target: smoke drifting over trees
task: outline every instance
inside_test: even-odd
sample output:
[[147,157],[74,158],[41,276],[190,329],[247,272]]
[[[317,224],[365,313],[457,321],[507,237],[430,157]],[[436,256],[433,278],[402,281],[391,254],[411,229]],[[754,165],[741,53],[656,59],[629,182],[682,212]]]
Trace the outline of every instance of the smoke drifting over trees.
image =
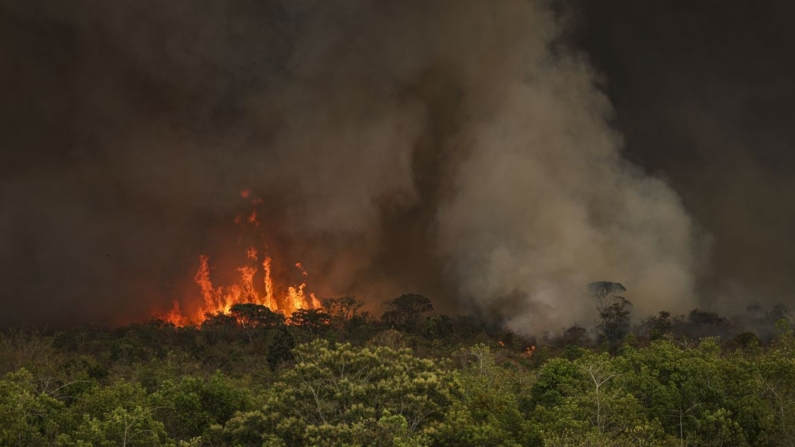
[[439,310],[486,311],[519,332],[553,329],[591,318],[592,304],[584,285],[603,278],[622,282],[640,315],[663,309],[679,314],[697,305],[696,290],[708,243],[670,185],[626,160],[621,134],[613,128],[615,112],[584,52],[569,44],[571,15],[556,15],[544,1],[412,0],[398,2],[368,1],[39,1],[10,0],[0,9],[0,58],[9,69],[0,74],[3,161],[0,183],[0,265],[6,283],[0,296],[8,309],[0,323],[138,320],[188,292],[198,252],[219,250],[237,235],[225,233],[223,224],[235,216],[239,190],[249,188],[264,198],[271,249],[305,265],[319,296],[353,295],[374,304],[410,291],[432,297]]
[[734,311],[756,301],[769,305],[792,301],[792,269],[795,253],[791,242],[795,208],[785,205],[794,197],[795,137],[793,100],[794,96],[795,57],[790,49],[795,33],[789,19],[795,12],[793,2],[698,1],[636,2],[631,0],[581,1],[564,2],[577,24],[569,28],[573,43],[587,52],[594,66],[605,76],[604,86],[617,112],[615,124],[626,138],[626,156],[668,180],[696,221],[710,232],[713,240],[709,274],[700,279],[700,296],[709,305],[724,311]]

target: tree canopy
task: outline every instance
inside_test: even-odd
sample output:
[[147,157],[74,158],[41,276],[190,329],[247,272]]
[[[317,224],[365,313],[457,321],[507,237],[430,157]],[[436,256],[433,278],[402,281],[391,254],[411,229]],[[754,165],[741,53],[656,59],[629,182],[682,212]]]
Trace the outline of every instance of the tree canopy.
[[325,308],[299,310],[289,319],[255,304],[234,306],[229,314],[212,315],[201,327],[179,327],[159,321],[116,328],[84,327],[50,333],[28,329],[0,332],[0,445],[35,447],[140,446],[196,447],[289,446],[472,446],[752,446],[795,445],[795,340],[786,309],[753,309],[739,318],[728,318],[703,309],[676,316],[664,311],[631,324],[625,287],[604,281],[593,295],[612,299],[593,326],[575,325],[555,333],[532,336],[510,332],[466,316],[423,315],[433,309],[428,297],[407,294],[388,302],[381,320],[371,317],[354,298],[324,300]]

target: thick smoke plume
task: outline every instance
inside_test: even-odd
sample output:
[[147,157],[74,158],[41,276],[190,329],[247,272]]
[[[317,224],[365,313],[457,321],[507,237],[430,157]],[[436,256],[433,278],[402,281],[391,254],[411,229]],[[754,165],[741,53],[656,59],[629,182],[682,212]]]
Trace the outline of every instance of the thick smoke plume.
[[784,1],[757,3],[738,0],[639,2],[633,0],[565,1],[578,24],[570,28],[571,42],[588,52],[591,61],[606,76],[605,89],[617,111],[615,125],[626,137],[626,156],[641,163],[649,171],[661,175],[681,194],[684,205],[714,238],[710,271],[698,282],[703,303],[722,312],[737,312],[753,302],[768,307],[780,302],[792,306],[792,267],[795,262],[795,246],[791,242],[795,221],[795,208],[788,205],[795,194],[795,125],[795,108],[791,107],[795,96],[795,54],[791,49],[795,34],[789,18],[795,14],[795,3]]
[[674,190],[621,159],[622,138],[607,125],[613,114],[609,100],[595,87],[596,76],[580,54],[559,43],[564,26],[543,1],[420,0],[384,1],[47,1],[32,3],[18,0],[3,6],[0,56],[8,67],[0,81],[8,99],[2,104],[3,146],[9,149],[0,185],[3,205],[0,265],[6,280],[1,299],[10,310],[1,323],[137,319],[185,297],[199,252],[222,250],[226,223],[236,212],[238,192],[247,187],[265,199],[272,248],[286,259],[303,261],[320,295],[354,295],[374,304],[406,291],[427,294],[442,311],[486,311],[521,332],[535,332],[589,319],[593,306],[584,290],[594,280],[622,281],[639,312],[683,311],[691,306],[700,254],[692,223]]

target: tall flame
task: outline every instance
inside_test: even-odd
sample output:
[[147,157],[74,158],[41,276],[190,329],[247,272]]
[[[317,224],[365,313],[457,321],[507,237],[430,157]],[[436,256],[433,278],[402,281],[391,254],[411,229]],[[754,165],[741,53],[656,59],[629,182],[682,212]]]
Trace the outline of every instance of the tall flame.
[[[307,293],[307,280],[308,274],[300,262],[295,264],[301,275],[301,283],[287,287],[285,292],[279,296],[272,277],[273,259],[267,255],[267,251],[251,246],[244,251],[247,264],[236,268],[240,278],[233,284],[226,286],[215,286],[211,279],[210,257],[205,254],[199,255],[199,266],[194,276],[194,281],[199,290],[201,301],[196,301],[193,306],[181,306],[179,302],[175,301],[171,310],[158,316],[178,326],[202,322],[209,315],[220,313],[228,314],[235,304],[251,303],[265,306],[275,312],[282,312],[289,316],[298,309],[317,308],[320,304],[314,293]],[[249,215],[248,220],[239,215],[233,220],[236,224],[256,227],[260,225],[256,208]],[[251,193],[248,189],[241,192],[243,198],[251,198]],[[255,206],[262,203],[262,199],[256,198],[250,201]],[[262,281],[260,286],[257,277],[261,274]],[[258,262],[262,255],[262,263]]]
[[272,259],[266,256],[263,262],[264,281],[265,291],[265,306],[272,310],[276,310],[276,304],[274,300],[273,284],[271,277],[271,267]]

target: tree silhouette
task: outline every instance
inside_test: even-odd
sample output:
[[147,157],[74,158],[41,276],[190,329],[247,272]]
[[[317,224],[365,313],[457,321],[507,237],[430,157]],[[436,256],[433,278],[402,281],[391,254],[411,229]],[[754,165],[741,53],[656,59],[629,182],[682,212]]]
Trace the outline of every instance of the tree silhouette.
[[405,294],[385,304],[386,310],[382,317],[382,321],[392,328],[399,329],[410,330],[414,328],[420,315],[433,310],[433,306],[427,297],[417,294]]
[[600,323],[598,327],[601,336],[609,343],[613,345],[621,341],[628,334],[631,320],[630,316],[632,304],[622,296],[618,295],[628,290],[622,284],[608,281],[598,281],[588,284],[588,290],[591,295],[597,302],[597,308],[600,318]]

